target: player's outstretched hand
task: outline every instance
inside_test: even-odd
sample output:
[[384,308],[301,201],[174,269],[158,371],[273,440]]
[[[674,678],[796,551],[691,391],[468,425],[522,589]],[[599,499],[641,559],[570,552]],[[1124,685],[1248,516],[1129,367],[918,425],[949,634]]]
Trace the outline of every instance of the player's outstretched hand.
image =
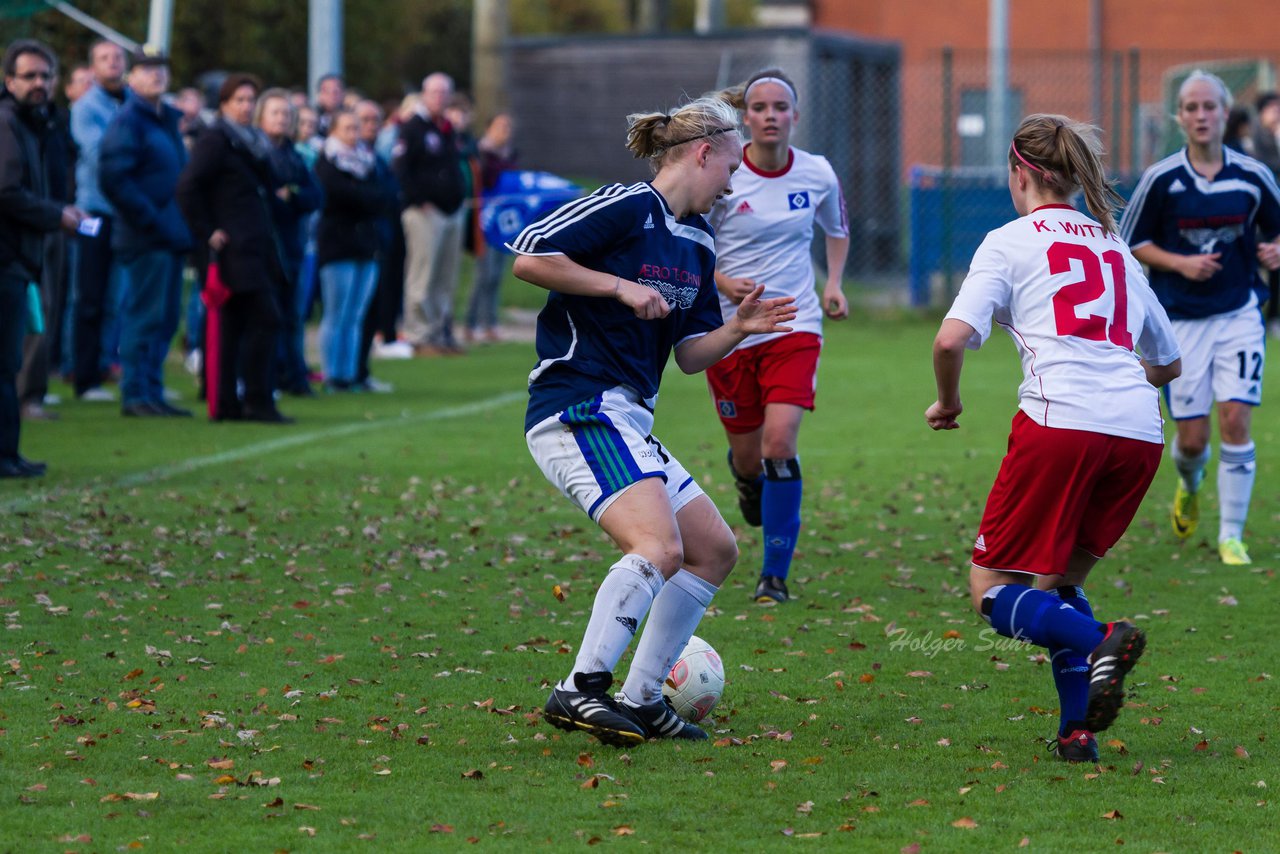
[[1221,257],[1220,253],[1188,255],[1182,256],[1181,269],[1177,270],[1183,277],[1192,281],[1205,281],[1221,270],[1222,266],[1219,262]]
[[643,320],[660,319],[669,314],[670,308],[665,299],[657,290],[630,281],[618,280],[616,298],[634,311],[635,316]]
[[742,331],[748,334],[759,334],[792,331],[791,327],[784,325],[796,318],[796,308],[793,298],[787,296],[761,300],[764,289],[764,285],[758,285],[740,302],[734,319]]
[[1269,271],[1274,271],[1280,268],[1280,241],[1269,243],[1259,243],[1257,251],[1258,262]]
[[932,430],[943,430],[960,429],[957,419],[963,410],[962,405],[954,408],[944,407],[936,400],[926,411],[925,416],[927,422]]

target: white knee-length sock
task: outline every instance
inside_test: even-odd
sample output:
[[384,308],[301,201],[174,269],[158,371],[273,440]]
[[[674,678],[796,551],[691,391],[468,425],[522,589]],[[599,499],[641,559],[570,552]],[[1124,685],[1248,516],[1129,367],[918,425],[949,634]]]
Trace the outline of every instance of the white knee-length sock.
[[648,705],[659,701],[662,695],[662,683],[700,621],[718,588],[681,567],[655,599],[622,690],[626,699],[634,705]]
[[1207,444],[1201,454],[1193,457],[1185,455],[1175,437],[1171,445],[1171,456],[1175,464],[1176,469],[1181,477],[1186,491],[1192,493],[1197,492],[1204,475],[1205,470],[1211,455],[1211,449]]
[[1220,442],[1220,457],[1218,469],[1218,485],[1220,508],[1219,541],[1231,538],[1242,538],[1256,473],[1256,445],[1251,441],[1243,445],[1231,445]]
[[559,686],[565,690],[578,691],[572,677],[577,673],[612,672],[664,584],[663,576],[657,566],[638,554],[625,554],[613,565],[598,589],[593,605],[591,615],[576,658],[573,671]]

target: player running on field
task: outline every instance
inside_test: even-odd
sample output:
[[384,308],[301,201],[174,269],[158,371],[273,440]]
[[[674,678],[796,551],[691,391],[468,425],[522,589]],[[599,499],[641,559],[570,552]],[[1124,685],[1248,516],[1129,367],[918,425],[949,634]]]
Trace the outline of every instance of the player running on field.
[[[1158,467],[1164,442],[1157,389],[1178,375],[1182,365],[1171,325],[1132,254],[1118,236],[1111,208],[1119,199],[1105,179],[1096,129],[1056,115],[1032,115],[1023,120],[1009,148],[1009,190],[1020,218],[988,234],[974,256],[967,277],[935,340],[933,355],[938,397],[925,414],[933,430],[955,429],[962,409],[959,385],[965,347],[977,348],[988,338],[993,320],[1012,336],[1020,355],[1024,377],[1006,454],[987,501],[972,557],[970,589],[973,604],[999,634],[1048,647],[1061,706],[1056,754],[1069,761],[1097,761],[1096,733],[1111,726],[1123,702],[1123,680],[1145,647],[1145,635],[1128,622],[1098,623],[1082,588],[1088,573],[1127,529]],[[1066,200],[1080,187],[1094,219],[1069,207]]]
[[[743,86],[724,94],[743,114],[750,135],[732,197],[719,200],[709,217],[716,231],[716,284],[724,317],[730,318],[743,298],[762,285],[768,297],[785,296],[795,299],[798,314],[790,332],[749,336],[729,357],[706,371],[709,387],[730,446],[729,459],[745,521],[763,529],[763,565],[754,594],[756,602],[771,604],[788,600],[787,578],[801,525],[802,482],[797,438],[804,411],[813,411],[823,315],[838,321],[848,317],[848,304],[840,285],[849,247],[847,217],[839,182],[827,159],[790,146],[790,138],[798,116],[796,87],[782,71],[771,68],[754,74]],[[811,247],[815,223],[824,231],[827,271],[820,301],[815,291]]]
[[[671,112],[629,116],[628,149],[647,159],[656,173],[651,183],[609,185],[526,228],[509,246],[517,254],[514,275],[552,291],[536,325],[538,364],[530,376],[526,434],[531,453],[546,477],[608,533],[622,553],[601,582],[572,671],[553,688],[544,710],[546,720],[560,729],[587,731],[606,743],[625,747],[652,738],[706,739],[704,730],[679,718],[662,695],[662,682],[738,557],[734,536],[714,506],[685,469],[651,433],[660,377],[670,354],[686,374],[706,370],[750,334],[783,331],[796,314],[789,298],[761,299],[762,287],[745,296],[734,316],[722,321],[713,284],[714,237],[703,215],[730,189],[730,177],[742,161],[735,111],[718,99],[699,99]],[[643,621],[644,628],[620,694],[611,697],[612,672]]]
[[1218,541],[1221,562],[1232,566],[1251,563],[1243,537],[1256,471],[1256,448],[1251,436],[1252,407],[1260,405],[1265,354],[1265,329],[1258,298],[1264,287],[1257,274],[1259,261],[1270,270],[1280,269],[1280,244],[1257,241],[1257,230],[1273,242],[1280,231],[1280,190],[1266,165],[1223,146],[1223,133],[1232,98],[1223,81],[1211,74],[1196,70],[1180,86],[1176,118],[1188,142],[1185,148],[1150,167],[1144,174],[1121,221],[1121,234],[1137,258],[1151,268],[1151,285],[1172,320],[1186,362],[1183,375],[1169,385],[1164,396],[1177,433],[1170,451],[1179,475],[1171,515],[1175,534],[1184,540],[1194,532],[1199,518],[1198,493],[1210,455],[1209,412],[1217,401],[1220,450],[1217,480],[1220,510]]

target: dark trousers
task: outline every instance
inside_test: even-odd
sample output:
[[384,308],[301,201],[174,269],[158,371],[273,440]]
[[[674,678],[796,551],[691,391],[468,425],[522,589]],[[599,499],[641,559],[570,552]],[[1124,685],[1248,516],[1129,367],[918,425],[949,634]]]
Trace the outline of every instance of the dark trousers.
[[41,404],[47,394],[52,363],[57,359],[57,347],[62,321],[67,268],[68,242],[64,235],[58,233],[49,236],[46,241],[41,287],[41,296],[44,330],[43,334],[26,336],[22,366],[18,379],[18,392],[21,402]]
[[405,254],[404,234],[398,223],[394,223],[395,227],[389,230],[390,240],[384,242],[378,253],[379,277],[377,288],[365,315],[357,364],[356,383],[362,383],[370,377],[369,357],[375,335],[381,335],[383,343],[391,343],[397,339],[397,323],[403,304],[403,285]]
[[0,272],[0,459],[12,460],[18,456],[20,425],[19,402],[16,383],[16,378],[21,366],[26,320],[27,281],[23,278]]
[[[234,293],[221,310],[221,341],[217,396],[219,413],[231,417],[241,414],[246,409],[259,413],[274,409],[273,384],[277,338],[281,322],[281,313],[275,292],[260,289],[255,291]],[[244,382],[244,406],[240,405],[237,393],[237,379]]]
[[74,286],[76,290],[72,339],[74,351],[74,388],[77,395],[101,384],[103,379],[101,360],[103,328],[112,313],[108,304],[111,276],[115,258],[111,247],[112,217],[95,213],[103,219],[98,237],[76,236],[78,257]]
[[121,382],[121,402],[127,405],[147,402],[158,405],[164,403],[163,366],[178,326],[181,295],[182,256],[164,249],[140,254],[121,262],[124,276],[120,351],[123,374]]
[[289,393],[300,393],[309,389],[308,370],[305,359],[305,326],[303,318],[296,309],[299,298],[301,261],[295,264],[290,262],[279,294],[280,322],[276,359],[278,386]]

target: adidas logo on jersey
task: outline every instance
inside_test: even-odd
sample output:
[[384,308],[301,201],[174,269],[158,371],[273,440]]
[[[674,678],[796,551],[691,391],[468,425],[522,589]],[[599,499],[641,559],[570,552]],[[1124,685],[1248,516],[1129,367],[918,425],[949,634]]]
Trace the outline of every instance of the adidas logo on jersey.
[[647,217],[645,222],[643,226],[644,229],[653,229],[654,227],[653,218],[651,212]]
[[1182,183],[1180,179],[1176,178],[1169,187],[1168,192],[1171,193],[1176,193],[1186,191],[1186,186]]
[[982,534],[979,534],[975,542],[975,549],[978,550],[985,551],[986,547],[984,537]]
[[749,203],[750,201],[743,199],[736,209],[736,213],[743,214],[755,213],[753,209]]

